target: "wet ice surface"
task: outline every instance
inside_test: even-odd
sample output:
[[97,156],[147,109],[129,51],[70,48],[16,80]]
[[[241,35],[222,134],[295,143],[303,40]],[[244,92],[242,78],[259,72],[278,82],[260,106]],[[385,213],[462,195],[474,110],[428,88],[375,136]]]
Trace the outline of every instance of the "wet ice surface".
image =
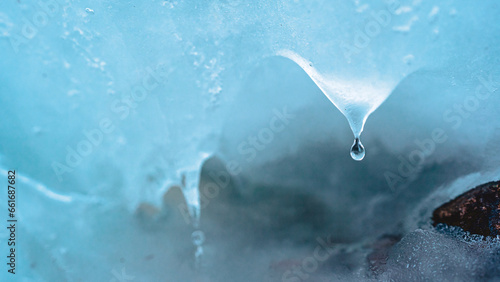
[[[267,3],[209,1],[194,5],[180,1],[156,1],[140,3],[81,1],[62,4],[48,16],[48,22],[23,38],[23,24],[44,8],[31,1],[0,3],[0,46],[3,56],[0,65],[0,120],[4,121],[0,137],[0,175],[13,168],[19,172],[19,218],[18,281],[257,281],[448,280],[481,280],[499,277],[498,241],[465,237],[456,230],[433,229],[429,221],[433,209],[463,192],[485,182],[500,179],[499,118],[499,44],[498,8],[494,0],[483,3],[407,1],[389,9],[385,3],[319,1]],[[359,135],[366,120],[362,139],[367,153],[362,162],[353,162],[348,150],[357,131]],[[310,63],[305,64],[279,56],[281,50],[292,50]],[[380,27],[364,37],[355,29]],[[321,83],[309,68],[316,70],[328,83]],[[2,270],[0,280],[12,279]],[[2,242],[8,234],[1,229]],[[379,18],[389,13],[390,21]]]

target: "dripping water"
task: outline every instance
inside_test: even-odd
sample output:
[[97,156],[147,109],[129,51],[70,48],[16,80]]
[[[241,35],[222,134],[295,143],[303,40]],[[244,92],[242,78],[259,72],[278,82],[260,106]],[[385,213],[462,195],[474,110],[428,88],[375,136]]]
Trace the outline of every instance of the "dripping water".
[[364,147],[361,142],[359,137],[356,137],[352,146],[350,152],[352,159],[356,160],[357,161],[361,161],[365,156],[365,151]]

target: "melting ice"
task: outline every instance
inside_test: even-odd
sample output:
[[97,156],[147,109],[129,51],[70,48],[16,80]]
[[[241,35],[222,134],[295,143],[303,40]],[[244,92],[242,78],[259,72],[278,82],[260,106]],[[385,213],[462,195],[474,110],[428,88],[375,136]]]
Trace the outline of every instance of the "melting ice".
[[368,77],[362,80],[353,79],[349,79],[329,74],[322,74],[317,71],[312,63],[293,51],[287,50],[282,50],[277,53],[294,61],[306,72],[328,98],[344,115],[348,121],[354,136],[354,143],[351,149],[351,155],[354,160],[361,161],[365,155],[365,150],[361,142],[360,137],[367,119],[369,115],[379,107],[390,94],[396,84],[395,82],[383,81]]
[[[410,235],[387,260],[388,272],[381,277],[407,279],[422,274],[430,281],[438,268],[440,280],[450,280],[450,274],[499,276],[489,268],[498,268],[498,254],[490,259],[484,249],[475,247],[467,257],[461,256],[467,245],[453,249],[451,263],[445,251],[457,239],[432,232],[413,232],[429,223],[425,213],[455,195],[455,191],[499,178],[498,92],[500,31],[497,2],[367,1],[161,1],[21,1],[0,1],[0,161],[0,178],[11,168],[19,171],[19,279],[25,281],[116,281],[126,276],[134,281],[280,281],[283,274],[298,268],[313,279],[353,281],[369,275],[366,252],[381,234]],[[268,129],[273,110],[286,108],[297,118],[256,148],[251,158],[238,152],[238,145]],[[313,273],[306,272],[319,235],[332,238],[332,256]],[[364,158],[363,140],[373,154],[362,163],[340,161],[348,150],[334,138],[351,141],[345,118],[354,136],[350,155],[358,161]],[[427,144],[438,126],[447,144],[434,144],[432,152],[420,153],[418,144]],[[419,159],[419,166],[412,175],[401,175],[397,167]],[[481,176],[449,190],[449,182],[471,173]],[[432,257],[414,251],[413,246],[440,246]],[[386,185],[385,172],[394,173],[400,181],[393,191]],[[229,169],[236,168],[225,188],[214,189]],[[7,203],[6,193],[0,192],[0,209]],[[0,228],[0,243],[7,239],[6,228]],[[354,51],[348,60],[342,45]],[[0,257],[6,255],[6,244],[0,244]],[[197,265],[203,277],[192,277]],[[10,281],[3,268],[0,280]],[[53,171],[54,162],[64,169]],[[442,264],[455,268],[442,271]]]

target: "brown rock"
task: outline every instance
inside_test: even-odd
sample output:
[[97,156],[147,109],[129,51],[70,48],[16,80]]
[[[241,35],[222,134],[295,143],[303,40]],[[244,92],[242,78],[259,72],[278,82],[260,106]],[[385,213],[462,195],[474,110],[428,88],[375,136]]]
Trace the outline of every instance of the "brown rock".
[[442,223],[452,226],[457,226],[471,233],[487,236],[495,236],[500,235],[500,181],[483,184],[471,190],[470,190],[451,201],[442,205],[433,212],[433,226]]

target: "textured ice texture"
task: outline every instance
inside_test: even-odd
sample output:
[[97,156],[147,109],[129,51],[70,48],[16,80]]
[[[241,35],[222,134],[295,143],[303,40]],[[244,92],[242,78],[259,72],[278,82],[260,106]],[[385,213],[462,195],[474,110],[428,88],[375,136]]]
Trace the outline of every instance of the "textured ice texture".
[[[15,168],[19,175],[19,220],[18,279],[41,281],[118,281],[125,279],[140,281],[184,280],[245,281],[281,280],[287,271],[297,269],[318,280],[350,280],[370,277],[367,259],[371,243],[387,233],[404,237],[389,256],[387,277],[416,277],[414,271],[427,272],[423,266],[410,267],[409,258],[417,259],[451,281],[456,274],[437,270],[439,264],[465,264],[463,268],[479,275],[491,267],[482,260],[484,253],[465,252],[459,239],[426,229],[433,209],[474,186],[500,178],[499,122],[499,11],[497,2],[431,1],[370,2],[354,1],[46,1],[18,1],[0,2],[0,173]],[[201,228],[207,234],[200,273],[193,272],[190,215],[201,215]],[[342,113],[346,114],[354,132],[360,131],[369,112],[362,139],[368,153],[362,163],[352,162],[347,151],[352,142],[352,132]],[[330,242],[335,251],[313,271],[310,258],[318,245],[317,236]],[[452,251],[453,257],[442,251],[424,261],[423,252],[412,251],[412,245]],[[8,234],[3,227],[0,234],[2,243]],[[11,279],[2,269],[0,280]],[[298,273],[289,277],[304,279]],[[7,253],[3,244],[0,255]],[[0,193],[3,204],[6,193]]]
[[495,237],[500,234],[499,212],[500,208],[500,182],[490,182],[477,187],[461,195],[455,199],[437,208],[433,213],[433,225],[440,223],[460,227],[469,232],[476,234]]
[[474,238],[466,235],[462,238],[457,238],[457,234],[451,235],[450,232],[441,233],[434,231],[417,229],[403,238],[394,248],[387,263],[387,270],[380,279],[382,280],[409,281],[419,281],[423,280],[442,281],[471,281],[488,280],[496,277],[497,279],[500,274],[500,254],[499,256],[500,246],[498,240],[482,240],[482,238]]

